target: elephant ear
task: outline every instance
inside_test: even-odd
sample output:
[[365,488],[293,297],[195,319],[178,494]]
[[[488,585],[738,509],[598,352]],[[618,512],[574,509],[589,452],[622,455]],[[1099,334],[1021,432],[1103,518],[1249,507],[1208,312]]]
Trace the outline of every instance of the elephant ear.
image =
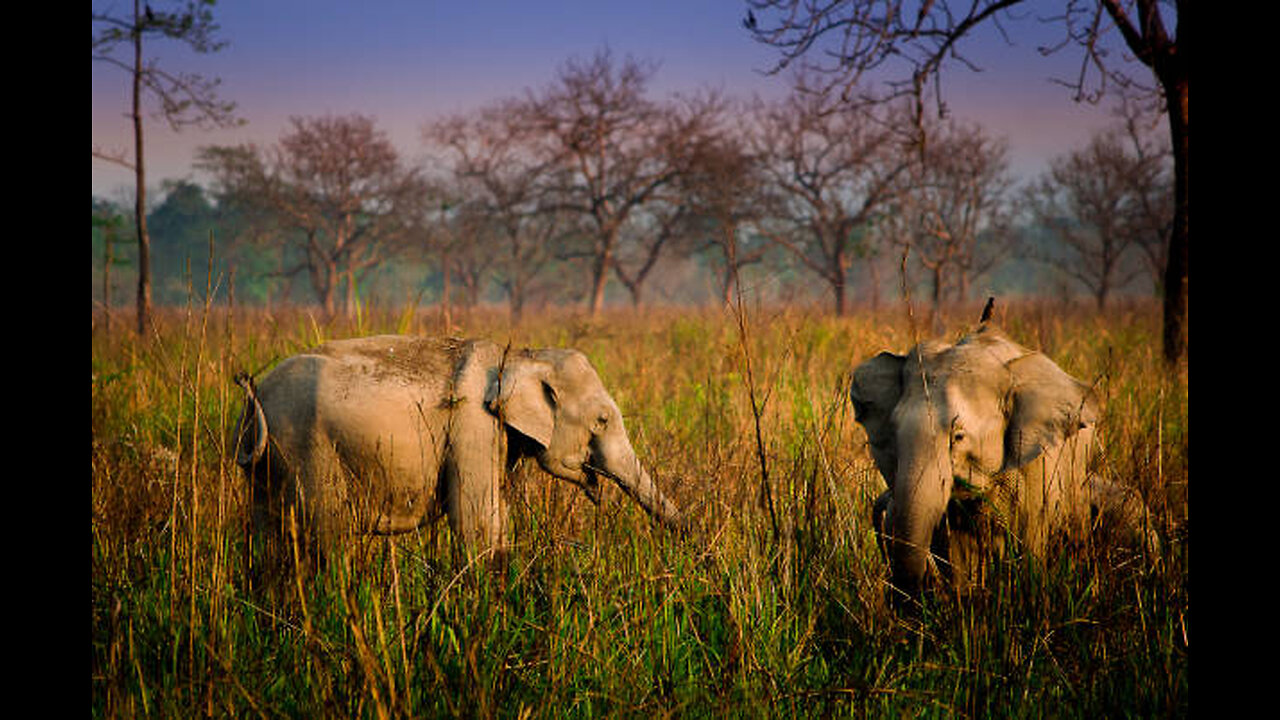
[[507,425],[533,440],[544,448],[550,444],[554,427],[555,393],[548,381],[551,368],[542,362],[522,358],[517,360],[509,360],[493,377],[486,388],[485,406]]
[[886,351],[860,364],[854,371],[850,389],[850,396],[855,412],[855,419],[864,426],[870,440],[873,458],[885,479],[891,486],[896,464],[896,443],[891,422],[891,415],[902,394],[902,369],[906,358]]
[[1097,401],[1090,387],[1069,375],[1043,354],[1033,352],[1005,363],[1012,381],[1009,395],[1008,420],[1005,437],[1004,470],[1025,466],[1050,448],[1060,445],[1082,429],[1096,423],[1098,416]]

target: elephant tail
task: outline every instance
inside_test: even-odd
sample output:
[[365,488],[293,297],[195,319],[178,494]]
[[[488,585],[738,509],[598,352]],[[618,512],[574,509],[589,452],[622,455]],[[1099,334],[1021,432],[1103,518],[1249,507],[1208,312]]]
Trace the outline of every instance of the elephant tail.
[[268,434],[266,418],[252,377],[242,371],[235,376],[235,382],[245,390],[246,396],[244,407],[237,427],[236,462],[242,467],[248,468],[257,463],[265,452]]

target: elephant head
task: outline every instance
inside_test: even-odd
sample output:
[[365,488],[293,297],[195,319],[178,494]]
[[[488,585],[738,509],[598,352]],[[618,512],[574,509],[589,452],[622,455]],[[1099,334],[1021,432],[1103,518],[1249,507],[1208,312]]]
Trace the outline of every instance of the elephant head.
[[593,502],[599,502],[599,477],[609,478],[657,520],[670,527],[680,526],[679,511],[662,493],[640,463],[630,443],[619,408],[584,355],[576,350],[540,349],[508,354],[492,375],[485,394],[485,406],[527,441],[521,444],[525,453],[534,457],[542,469],[556,477],[578,485]]
[[948,557],[948,546],[955,546],[947,520],[961,507],[994,515],[1035,553],[1042,549],[1051,530],[1071,530],[1088,519],[1085,464],[1098,407],[1089,387],[1067,374],[1045,356],[1018,345],[984,322],[978,330],[954,344],[933,340],[920,343],[905,355],[883,352],[859,365],[854,371],[850,392],[857,421],[865,427],[873,459],[890,488],[875,505],[875,518],[891,567],[894,586],[912,597],[918,595],[929,568],[931,553],[945,573],[957,557]]

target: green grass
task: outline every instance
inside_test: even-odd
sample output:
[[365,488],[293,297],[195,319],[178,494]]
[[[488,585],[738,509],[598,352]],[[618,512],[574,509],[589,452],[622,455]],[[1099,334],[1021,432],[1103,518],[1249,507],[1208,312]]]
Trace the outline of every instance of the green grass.
[[[289,577],[267,588],[249,557],[245,484],[233,462],[229,435],[242,399],[231,378],[239,370],[257,370],[319,340],[356,334],[356,323],[318,324],[307,313],[161,312],[154,336],[140,342],[116,322],[110,335],[93,329],[92,708],[93,716],[440,717],[811,717],[1106,717],[1186,715],[1188,698],[1187,395],[1185,376],[1170,376],[1160,367],[1158,308],[1129,306],[1104,316],[1029,304],[1009,306],[999,319],[1015,340],[1043,349],[1075,375],[1096,383],[1107,399],[1098,470],[1145,493],[1164,544],[1156,557],[1099,546],[1045,558],[992,561],[985,588],[965,598],[935,597],[916,618],[895,615],[885,599],[886,573],[869,526],[870,504],[883,486],[842,392],[855,363],[883,349],[905,350],[913,338],[901,311],[836,318],[797,310],[753,311],[746,319],[747,338],[731,312],[702,311],[613,312],[593,322],[568,313],[547,313],[511,330],[501,314],[471,313],[460,332],[523,345],[571,345],[587,353],[623,410],[633,443],[659,483],[695,520],[684,538],[653,528],[640,510],[610,487],[598,509],[569,486],[522,465],[510,486],[516,545],[505,569],[467,564],[451,546],[446,527],[364,544],[314,578]],[[434,314],[361,308],[360,332],[432,332]],[[964,307],[945,324],[954,337],[977,315]],[[772,514],[760,486],[766,472]]]

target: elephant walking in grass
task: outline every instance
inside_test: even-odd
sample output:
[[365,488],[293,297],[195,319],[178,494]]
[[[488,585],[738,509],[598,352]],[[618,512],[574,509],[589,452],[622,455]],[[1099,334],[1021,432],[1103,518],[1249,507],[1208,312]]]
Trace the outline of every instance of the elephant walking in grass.
[[1114,484],[1089,474],[1088,462],[1100,410],[1091,387],[1066,373],[1047,357],[1016,344],[987,322],[985,313],[979,328],[954,344],[938,340],[924,340],[903,356],[884,351],[855,368],[850,390],[856,419],[866,430],[874,462],[888,485],[873,507],[873,523],[890,564],[893,587],[908,597],[918,597],[927,577],[935,572],[960,588],[979,581],[984,554],[1002,549],[1005,536],[1016,538],[1026,552],[1040,557],[1055,538],[1076,542],[1086,537],[1097,517],[1117,518],[1145,540],[1140,502]]
[[[511,351],[490,342],[396,336],[379,336],[330,342],[285,360],[255,382],[243,376],[237,379],[247,392],[238,428],[236,460],[250,479],[255,527],[300,531],[303,538],[318,543],[322,554],[352,534],[391,534],[415,530],[446,514],[452,530],[471,554],[501,551],[509,544],[508,506],[503,496],[505,476],[519,458],[531,455],[547,473],[578,485],[593,502],[599,503],[601,477],[611,479],[661,524],[679,525],[679,513],[638,461],[626,433],[621,413],[584,354],[573,350],[550,349]],[[268,542],[280,537],[279,531],[266,533]]]

